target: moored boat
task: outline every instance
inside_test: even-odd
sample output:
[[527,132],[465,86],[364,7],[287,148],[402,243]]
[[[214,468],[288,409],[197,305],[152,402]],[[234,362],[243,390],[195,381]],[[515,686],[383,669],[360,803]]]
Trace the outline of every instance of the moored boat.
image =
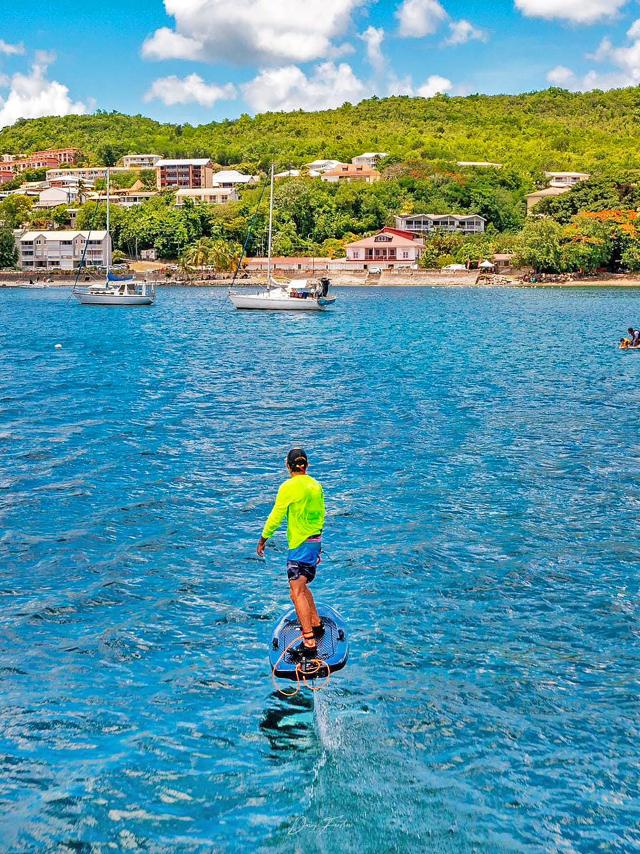
[[[85,264],[86,252],[91,236],[89,231],[73,290],[74,296],[84,305],[121,306],[151,306],[155,300],[156,292],[154,283],[143,281],[138,282],[132,276],[120,277],[112,273],[111,266],[110,248],[108,252],[106,280],[102,283],[97,283],[82,287],[77,286],[79,275]],[[107,168],[107,233],[110,233],[110,172]]]
[[236,309],[255,310],[308,311],[322,311],[335,304],[336,298],[328,295],[330,280],[324,277],[317,281],[295,280],[285,284],[277,283],[272,276],[272,244],[273,222],[274,180],[274,164],[271,168],[269,217],[267,286],[254,293],[248,293],[229,290],[229,298]]

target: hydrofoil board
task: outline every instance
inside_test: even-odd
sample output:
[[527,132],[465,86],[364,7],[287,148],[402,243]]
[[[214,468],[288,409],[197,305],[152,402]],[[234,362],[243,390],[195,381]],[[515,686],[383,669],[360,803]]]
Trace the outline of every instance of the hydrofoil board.
[[[318,639],[318,657],[326,666],[318,668],[317,664],[301,671],[307,679],[325,678],[331,673],[344,668],[347,662],[349,650],[346,624],[341,616],[331,607],[322,603],[317,603],[317,610],[324,623],[325,630],[323,638]],[[271,643],[269,657],[274,676],[285,679],[298,680],[301,674],[297,670],[298,662],[286,650],[291,645],[296,646],[295,639],[302,635],[295,609],[290,609],[278,623],[274,630]]]

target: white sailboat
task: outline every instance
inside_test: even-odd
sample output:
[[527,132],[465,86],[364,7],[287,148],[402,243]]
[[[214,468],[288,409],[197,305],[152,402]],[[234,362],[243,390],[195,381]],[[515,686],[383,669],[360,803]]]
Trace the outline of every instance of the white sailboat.
[[[151,306],[155,300],[156,292],[154,283],[143,281],[137,281],[133,276],[119,277],[112,272],[111,265],[111,252],[109,248],[108,253],[106,278],[104,283],[91,284],[84,287],[77,288],[77,278],[73,289],[73,293],[82,305]],[[110,237],[110,171],[107,167],[107,233]],[[90,230],[85,243],[82,261],[84,261],[87,247],[91,238]],[[84,266],[81,261],[80,269]]]
[[269,310],[322,311],[335,303],[336,298],[328,296],[329,280],[325,278],[317,282],[301,279],[282,284],[275,282],[272,275],[272,244],[273,222],[274,180],[274,166],[272,163],[271,172],[268,242],[268,257],[267,286],[256,293],[229,291],[229,298],[237,309]]

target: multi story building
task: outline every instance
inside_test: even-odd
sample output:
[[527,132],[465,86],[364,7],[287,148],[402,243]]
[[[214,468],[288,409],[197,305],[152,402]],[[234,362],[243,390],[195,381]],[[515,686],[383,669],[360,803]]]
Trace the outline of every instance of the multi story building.
[[86,266],[102,267],[111,261],[111,239],[107,231],[61,231],[28,231],[21,234],[17,239],[20,267],[26,271],[51,270],[55,269],[71,271],[79,268],[83,259]]
[[156,168],[158,162],[162,159],[161,155],[153,154],[130,154],[122,157],[122,162],[123,168],[131,170],[154,169]]
[[428,214],[412,214],[405,216],[399,216],[395,218],[397,228],[404,231],[422,235],[431,233],[435,231],[458,232],[465,234],[475,234],[484,233],[486,226],[486,220],[478,215],[462,215],[446,214],[442,215]]
[[177,188],[188,188],[193,189],[213,186],[212,177],[213,173],[211,160],[207,158],[198,159],[183,159],[175,160],[161,159],[156,163],[157,181],[158,190]]
[[76,161],[80,153],[79,149],[73,148],[67,148],[65,149],[54,149],[35,152],[25,157],[13,157],[3,163],[3,166],[17,174],[30,169],[39,169],[43,168],[47,169],[54,168],[63,164],[72,164]]
[[347,164],[340,164],[340,165],[321,174],[321,180],[330,183],[347,183],[357,181],[363,181],[370,184],[379,181],[381,177],[380,173],[375,169],[363,165]]
[[[96,167],[75,167],[63,169],[48,169],[46,173],[46,179],[51,183],[61,178],[67,178],[74,177],[83,181],[94,181],[100,179],[105,179],[107,174],[107,167],[102,166]],[[123,167],[110,167],[111,174],[129,172]]]
[[377,234],[346,245],[347,262],[352,263],[354,268],[369,269],[376,267],[383,269],[392,269],[398,267],[410,267],[415,265],[422,255],[424,248],[424,243],[416,234],[406,231],[386,227]]
[[176,193],[175,205],[179,207],[184,206],[186,200],[190,200],[201,203],[216,205],[238,200],[239,196],[235,188],[231,187],[209,187],[205,188],[181,188]]
[[382,152],[367,152],[352,158],[352,164],[356,165],[365,166],[374,169],[384,158],[388,156],[388,153]]

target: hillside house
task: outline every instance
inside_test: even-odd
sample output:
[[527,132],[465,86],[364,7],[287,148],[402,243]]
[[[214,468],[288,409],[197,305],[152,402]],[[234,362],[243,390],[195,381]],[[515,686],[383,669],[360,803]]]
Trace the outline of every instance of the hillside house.
[[223,170],[213,174],[212,186],[230,189],[249,184],[256,183],[260,180],[258,175],[250,175],[242,173],[236,170]]
[[155,169],[158,162],[162,159],[162,155],[152,154],[128,154],[122,158],[122,165],[124,169],[132,170]]
[[352,165],[365,166],[372,169],[377,167],[381,160],[388,156],[388,153],[384,152],[366,152],[352,158]]
[[591,174],[575,172],[544,172],[545,176],[548,180],[548,187],[559,188],[570,188],[583,181],[589,180]]
[[381,269],[391,269],[399,267],[411,267],[416,265],[424,250],[424,243],[416,234],[402,230],[385,227],[378,234],[359,240],[347,245],[346,250],[347,260],[353,269],[370,269],[375,266]]
[[239,197],[237,191],[234,187],[226,187],[217,186],[208,188],[179,189],[176,194],[175,206],[182,207],[188,199],[200,203],[212,205],[218,205],[227,203],[231,201],[237,201]]
[[371,184],[381,180],[381,175],[377,170],[363,165],[347,164],[340,164],[340,165],[321,174],[321,180],[330,183],[347,183],[357,181],[362,181]]
[[465,234],[479,234],[484,233],[486,226],[486,220],[477,214],[471,215],[465,215],[445,214],[441,215],[431,214],[411,214],[409,215],[396,217],[396,227],[401,230],[421,235],[429,234],[437,231],[454,232]]

